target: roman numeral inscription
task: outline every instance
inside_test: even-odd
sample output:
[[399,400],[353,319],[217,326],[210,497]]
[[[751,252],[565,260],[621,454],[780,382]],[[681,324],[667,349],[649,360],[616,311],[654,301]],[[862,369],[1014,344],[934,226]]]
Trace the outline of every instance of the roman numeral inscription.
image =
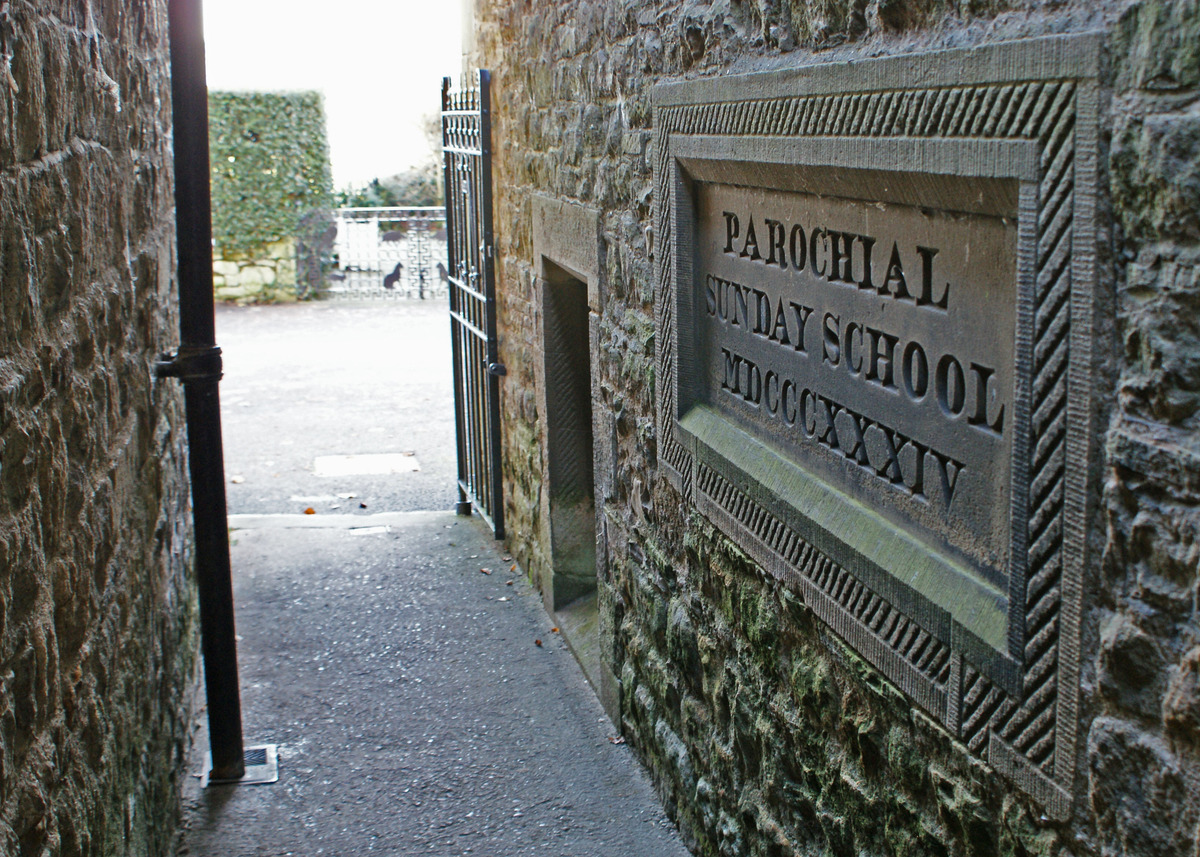
[[941,504],[947,506],[953,501],[955,487],[964,464],[885,425],[798,384],[773,370],[762,371],[754,362],[722,348],[726,368],[721,390],[741,399],[798,431],[801,437],[835,452],[894,487],[922,500],[929,498],[926,488],[926,463],[928,459],[940,477],[938,497]]
[[703,370],[698,377],[699,400],[833,488],[878,511],[936,547],[970,560],[987,577],[998,581],[1007,566],[1014,398],[1016,227],[1000,217],[773,190],[700,183],[695,190],[697,234],[692,317]]

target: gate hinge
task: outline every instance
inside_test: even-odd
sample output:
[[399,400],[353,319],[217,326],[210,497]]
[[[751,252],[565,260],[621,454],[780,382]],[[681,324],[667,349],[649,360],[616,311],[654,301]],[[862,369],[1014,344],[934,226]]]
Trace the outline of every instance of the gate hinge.
[[162,354],[154,367],[155,376],[159,378],[178,378],[183,381],[219,381],[223,375],[222,368],[221,349],[216,346],[182,346],[177,351]]
[[488,364],[487,370],[490,375],[495,376],[507,376],[507,369],[504,363],[497,362]]

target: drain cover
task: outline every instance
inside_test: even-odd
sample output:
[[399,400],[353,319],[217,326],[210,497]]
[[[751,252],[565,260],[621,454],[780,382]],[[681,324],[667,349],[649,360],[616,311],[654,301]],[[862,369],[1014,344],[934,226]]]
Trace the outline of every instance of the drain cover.
[[245,772],[243,777],[235,779],[220,779],[211,777],[212,764],[211,753],[206,753],[204,767],[201,777],[201,787],[205,788],[211,785],[246,785],[269,784],[278,782],[278,760],[277,745],[267,744],[244,747],[244,758]]

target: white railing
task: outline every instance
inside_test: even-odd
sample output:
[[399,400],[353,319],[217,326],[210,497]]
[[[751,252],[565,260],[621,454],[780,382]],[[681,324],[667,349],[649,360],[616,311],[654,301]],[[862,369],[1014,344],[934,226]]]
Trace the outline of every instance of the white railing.
[[378,208],[340,208],[333,212],[337,232],[334,242],[335,264],[328,278],[327,296],[353,298],[430,298],[444,296],[447,290],[445,209],[441,207],[382,207]]

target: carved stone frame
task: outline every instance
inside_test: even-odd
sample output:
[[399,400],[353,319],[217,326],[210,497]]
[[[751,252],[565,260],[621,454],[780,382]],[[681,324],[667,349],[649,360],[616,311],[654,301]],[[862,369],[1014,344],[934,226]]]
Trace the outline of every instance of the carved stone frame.
[[[1085,33],[982,47],[663,85],[654,90],[657,155],[655,166],[656,289],[661,472],[697,510],[749,552],[765,569],[797,590],[824,622],[978,756],[1006,774],[1058,819],[1070,815],[1078,760],[1080,629],[1091,489],[1095,484],[1095,404],[1096,228],[1099,36]],[[766,481],[682,424],[690,403],[692,348],[690,329],[694,229],[690,182],[702,180],[773,187],[781,166],[1010,179],[1021,182],[1018,208],[1016,378],[1012,481],[1012,558],[1009,589],[1000,605],[975,598],[979,610],[1004,610],[1003,634],[985,639],[934,595],[914,590],[852,545],[829,537],[824,527],[768,488]]]

